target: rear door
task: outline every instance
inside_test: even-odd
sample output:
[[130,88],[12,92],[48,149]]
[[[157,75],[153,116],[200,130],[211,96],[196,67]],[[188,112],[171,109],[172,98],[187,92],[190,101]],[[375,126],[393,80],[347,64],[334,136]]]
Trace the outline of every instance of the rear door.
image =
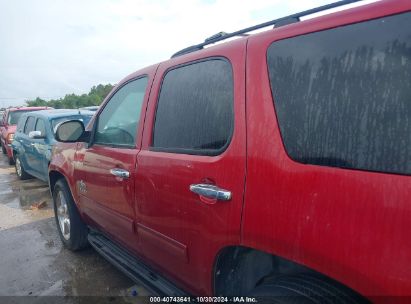
[[244,86],[245,40],[234,43],[232,49],[222,50],[218,48],[207,50],[202,58],[187,56],[170,61],[161,65],[157,74],[147,116],[142,150],[139,154],[136,187],[137,219],[137,231],[144,256],[153,264],[186,289],[198,294],[211,294],[211,276],[215,257],[224,245],[239,244],[241,211],[243,200],[245,169],[245,125]]
[[127,81],[120,86],[103,106],[96,118],[93,134],[92,144],[87,148],[83,148],[77,152],[75,168],[77,179],[77,188],[84,213],[101,229],[125,245],[133,247],[134,243],[134,232],[133,228],[134,214],[134,186],[136,159],[140,144],[143,118],[152,75],[155,70],[150,70],[148,74],[143,74]]

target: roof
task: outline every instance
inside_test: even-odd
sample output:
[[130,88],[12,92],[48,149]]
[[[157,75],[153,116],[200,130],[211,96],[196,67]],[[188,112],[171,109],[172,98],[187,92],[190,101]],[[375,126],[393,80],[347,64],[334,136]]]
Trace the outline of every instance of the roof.
[[23,111],[34,110],[38,110],[51,109],[50,107],[46,107],[42,106],[44,107],[10,107],[5,110],[10,111],[12,112],[15,111]]
[[[275,30],[280,27],[295,23],[298,23],[302,21],[301,18],[312,15],[332,9],[341,7],[350,4],[363,1],[364,0],[342,0],[335,2],[294,14],[269,21],[249,27],[230,33],[220,32],[212,36],[207,38],[203,41],[197,44],[189,46],[177,52],[170,57],[172,58],[198,51],[203,50],[205,46],[213,45],[218,42],[226,40],[230,38],[237,37],[247,37],[252,34],[253,31],[266,28],[270,26]],[[353,9],[347,13],[353,12]]]
[[95,112],[86,110],[70,109],[53,109],[49,110],[44,110],[26,113],[23,115],[26,116],[31,115],[29,116],[43,117],[48,119],[52,119],[65,117],[70,116],[76,116],[80,115],[85,116],[92,116],[96,113]]

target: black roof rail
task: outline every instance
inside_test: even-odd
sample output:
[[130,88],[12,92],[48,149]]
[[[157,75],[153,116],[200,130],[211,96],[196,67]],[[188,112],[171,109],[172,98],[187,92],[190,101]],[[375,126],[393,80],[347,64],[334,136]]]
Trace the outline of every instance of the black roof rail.
[[299,22],[301,17],[302,17],[316,13],[330,9],[361,1],[363,0],[342,0],[336,2],[325,5],[298,13],[266,22],[253,26],[237,31],[230,33],[220,32],[208,38],[203,42],[195,45],[190,46],[179,51],[172,55],[171,58],[203,49],[207,45],[213,44],[220,41],[237,36],[248,36],[246,33],[272,25],[276,28],[289,24]]

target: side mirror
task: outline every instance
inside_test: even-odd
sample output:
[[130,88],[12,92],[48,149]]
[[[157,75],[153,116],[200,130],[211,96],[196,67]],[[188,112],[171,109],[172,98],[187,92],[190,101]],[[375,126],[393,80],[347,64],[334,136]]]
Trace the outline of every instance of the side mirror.
[[45,135],[42,134],[41,131],[32,131],[30,132],[29,132],[28,136],[30,137],[28,138],[36,139],[40,139],[45,138]]
[[56,140],[62,142],[75,142],[82,141],[86,142],[88,139],[88,134],[86,134],[84,126],[82,122],[78,120],[69,120],[71,121],[66,121],[57,126],[56,133]]

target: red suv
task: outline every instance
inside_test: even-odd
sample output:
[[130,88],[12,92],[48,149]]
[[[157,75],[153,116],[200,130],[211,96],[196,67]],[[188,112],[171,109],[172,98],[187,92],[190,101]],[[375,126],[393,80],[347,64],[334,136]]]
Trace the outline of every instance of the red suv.
[[27,112],[40,110],[49,109],[48,107],[11,107],[6,109],[0,121],[1,143],[2,152],[7,155],[10,165],[14,164],[13,153],[11,146],[14,136],[15,131],[16,133],[16,126],[21,115]]
[[272,296],[261,301],[281,303],[316,303],[326,300],[332,303],[384,302],[388,297],[411,296],[411,241],[408,235],[411,222],[411,1],[386,0],[299,22],[299,17],[324,9],[320,8],[263,24],[275,25],[273,29],[209,47],[204,46],[259,28],[254,27],[230,34],[220,34],[176,54],[169,60],[140,70],[123,79],[109,95],[86,130],[80,121],[72,121],[61,124],[57,131],[58,140],[63,142],[54,149],[49,175],[58,229],[63,243],[74,251],[89,244],[132,278],[147,285],[156,293],[170,295],[192,294],[222,296],[209,299],[225,301],[227,295]]

